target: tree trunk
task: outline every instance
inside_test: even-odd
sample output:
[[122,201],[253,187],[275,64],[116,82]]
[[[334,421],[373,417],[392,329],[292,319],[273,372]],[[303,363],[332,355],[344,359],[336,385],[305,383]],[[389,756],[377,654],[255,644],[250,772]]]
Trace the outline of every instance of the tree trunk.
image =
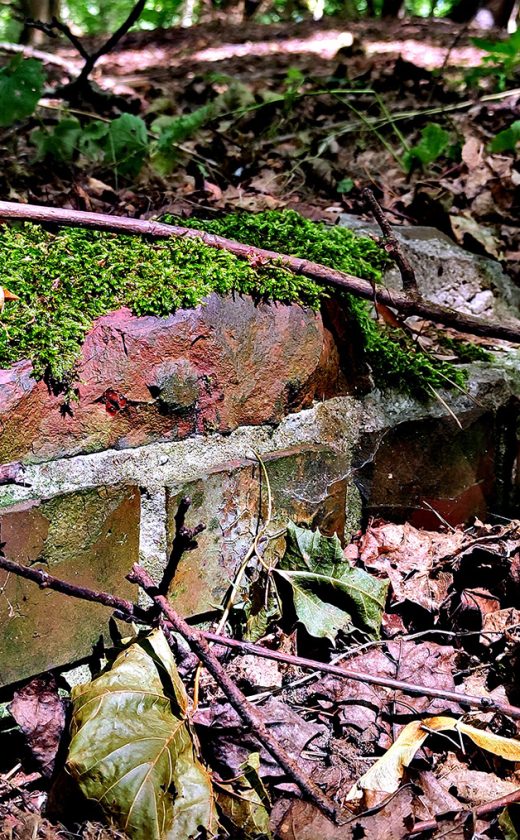
[[468,23],[475,19],[480,12],[483,16],[487,13],[488,25],[503,29],[507,29],[509,21],[515,10],[515,0],[479,0],[459,0],[449,14],[448,17],[455,22],[460,23]]
[[[19,8],[24,19],[38,20],[44,23],[50,23],[53,17],[59,17],[60,13],[60,0],[19,0]],[[20,42],[24,44],[39,45],[45,41],[46,37],[44,33],[24,23],[24,27],[20,36]]]

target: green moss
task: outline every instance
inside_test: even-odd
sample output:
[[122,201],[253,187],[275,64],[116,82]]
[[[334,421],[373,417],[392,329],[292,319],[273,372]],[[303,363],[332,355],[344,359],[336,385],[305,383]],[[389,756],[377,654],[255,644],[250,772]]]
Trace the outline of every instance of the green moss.
[[482,347],[473,343],[457,339],[451,339],[445,336],[439,335],[439,343],[456,356],[461,361],[470,363],[471,362],[480,361],[489,362],[493,360],[493,355]]
[[[211,249],[198,240],[176,239],[152,242],[140,238],[66,228],[54,235],[37,226],[27,224],[16,227],[3,227],[0,233],[0,283],[19,296],[20,301],[7,304],[0,318],[0,367],[7,367],[24,358],[32,359],[36,377],[48,376],[51,382],[69,383],[82,341],[95,318],[127,305],[135,315],[167,316],[178,308],[192,308],[211,292],[251,294],[256,300],[269,299],[319,308],[320,300],[331,292],[304,277],[296,276],[277,265],[255,266],[223,250]],[[368,238],[358,237],[344,228],[312,223],[292,211],[233,214],[211,223],[194,220],[191,224],[251,244],[311,259],[377,282],[389,257]],[[435,387],[446,383],[444,376],[460,381],[461,373],[418,352],[403,336],[390,334],[370,317],[370,305],[348,296],[350,306],[363,331],[369,361],[381,382],[428,394],[428,383]]]
[[[388,255],[369,238],[357,236],[343,227],[311,222],[293,211],[271,211],[258,214],[241,213],[210,221],[192,220],[191,225],[238,241],[311,260],[375,282],[380,281],[384,268],[392,263]],[[421,398],[431,397],[431,388],[449,387],[452,382],[462,388],[466,380],[465,372],[422,352],[404,332],[389,329],[372,317],[372,305],[359,298],[335,290],[334,294],[345,299],[363,334],[366,355],[378,385],[410,392]]]

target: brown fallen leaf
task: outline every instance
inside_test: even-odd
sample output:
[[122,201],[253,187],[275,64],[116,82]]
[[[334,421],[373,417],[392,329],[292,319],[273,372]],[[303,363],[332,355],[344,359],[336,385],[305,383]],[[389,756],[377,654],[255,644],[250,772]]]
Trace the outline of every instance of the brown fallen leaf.
[[446,534],[419,530],[408,524],[398,525],[391,523],[386,523],[369,527],[360,542],[360,560],[368,571],[372,570],[389,577],[391,585],[391,603],[394,608],[408,601],[421,607],[430,613],[436,613],[445,599],[452,580],[452,574],[439,568],[441,560],[452,555],[460,549],[464,543],[464,533],[460,530]]
[[409,788],[403,788],[375,814],[364,817],[354,818],[345,825],[335,825],[314,806],[301,800],[293,800],[287,808],[287,801],[283,800],[276,804],[272,811],[271,824],[273,832],[279,840],[316,840],[321,837],[325,840],[353,840],[357,838],[366,838],[372,840],[404,840],[413,824],[412,811],[412,794]]
[[[518,774],[513,774],[511,779],[502,779],[492,772],[472,769],[462,762],[461,763],[454,754],[449,753],[445,761],[441,762],[436,769],[436,774],[439,779],[439,783],[446,792],[455,793],[463,802],[472,806],[477,806],[513,793],[518,790],[519,784]],[[442,812],[440,808],[438,812]]]
[[517,643],[520,638],[520,610],[511,607],[506,609],[495,611],[485,615],[482,626],[482,633],[479,639],[480,643],[486,646],[496,643],[503,637],[508,641]]
[[[228,703],[214,703],[211,707],[197,710],[193,719],[202,742],[206,744],[212,758],[212,766],[216,766],[223,778],[239,776],[243,771],[242,766],[252,752],[260,752],[260,761],[259,774],[262,779],[268,778],[279,780],[285,776],[285,772],[256,740],[253,733],[246,731],[238,716]],[[309,773],[316,769],[316,764],[302,756],[302,752],[318,738],[328,736],[328,730],[323,726],[305,720],[289,707],[271,696],[261,707],[266,723],[281,744],[298,763],[301,769]]]
[[43,775],[50,777],[53,772],[57,754],[66,723],[66,709],[65,702],[59,695],[55,678],[51,674],[41,678],[36,678],[20,689],[15,692],[14,697],[9,706],[10,713],[19,725],[26,739],[27,745],[41,769]]

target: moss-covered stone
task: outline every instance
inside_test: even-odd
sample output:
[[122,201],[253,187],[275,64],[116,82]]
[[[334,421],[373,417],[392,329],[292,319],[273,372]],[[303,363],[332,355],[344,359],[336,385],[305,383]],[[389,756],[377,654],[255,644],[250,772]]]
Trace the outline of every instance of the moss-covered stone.
[[[260,299],[302,304],[317,309],[330,290],[274,264],[258,266],[239,259],[226,251],[209,248],[200,241],[177,238],[153,243],[141,238],[67,228],[55,234],[33,224],[1,229],[0,236],[0,282],[21,298],[5,307],[0,322],[0,367],[8,367],[26,357],[33,362],[35,376],[73,388],[75,363],[81,344],[95,319],[125,305],[136,315],[166,316],[179,308],[193,308],[212,291],[225,295],[236,291]],[[347,229],[312,222],[291,211],[231,215],[215,221],[194,220],[193,225],[255,245],[313,260],[377,282],[389,257],[370,239],[357,236]],[[422,354],[397,331],[393,336],[371,317],[369,305],[349,296],[350,309],[362,328],[368,360],[380,381],[422,393],[446,383],[447,378],[461,382],[461,375],[454,368]]]

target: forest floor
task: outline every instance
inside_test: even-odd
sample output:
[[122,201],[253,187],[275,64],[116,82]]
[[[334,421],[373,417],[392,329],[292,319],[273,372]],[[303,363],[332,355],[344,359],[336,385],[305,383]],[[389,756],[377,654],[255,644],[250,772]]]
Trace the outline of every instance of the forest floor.
[[[314,219],[335,220],[340,212],[366,213],[360,190],[370,184],[394,223],[433,225],[470,250],[499,259],[514,278],[519,272],[520,243],[518,230],[520,164],[511,150],[489,152],[494,138],[517,120],[520,97],[518,64],[506,68],[497,52],[479,50],[471,41],[477,34],[493,42],[493,37],[439,20],[344,23],[333,20],[264,26],[232,20],[232,12],[226,21],[180,30],[130,33],[118,48],[101,59],[93,77],[107,90],[121,94],[144,119],[201,113],[200,121],[181,135],[171,173],[160,175],[148,165],[132,180],[84,161],[60,166],[33,165],[35,151],[18,136],[16,152],[7,143],[4,172],[1,178],[2,194],[11,198],[147,217],[167,211],[182,215],[291,206]],[[61,44],[57,54],[77,65],[78,55]],[[46,125],[56,121],[59,103],[48,102],[54,109],[43,112]],[[214,113],[205,117],[201,109],[214,102]]]

